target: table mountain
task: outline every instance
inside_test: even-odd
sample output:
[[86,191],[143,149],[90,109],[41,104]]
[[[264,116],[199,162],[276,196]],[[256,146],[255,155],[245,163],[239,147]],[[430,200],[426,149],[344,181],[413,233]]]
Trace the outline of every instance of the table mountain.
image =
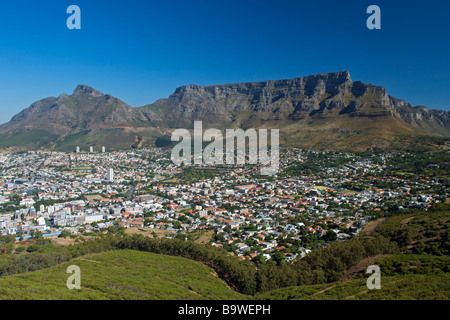
[[178,88],[169,97],[139,108],[134,108],[113,96],[104,94],[88,86],[79,85],[71,95],[63,94],[56,98],[52,97],[38,101],[12,118],[10,122],[0,126],[0,146],[46,147],[59,149],[74,148],[76,144],[108,145],[123,149],[132,146],[152,146],[156,137],[169,134],[176,128],[192,128],[194,120],[203,120],[205,127],[228,128],[279,128],[283,143],[291,146],[329,148],[352,148],[385,147],[397,143],[409,142],[418,137],[450,137],[450,117],[448,111],[429,110],[423,106],[414,107],[405,101],[390,96],[385,88],[357,81],[353,82],[348,71],[344,71],[283,80],[205,86],[189,85]]

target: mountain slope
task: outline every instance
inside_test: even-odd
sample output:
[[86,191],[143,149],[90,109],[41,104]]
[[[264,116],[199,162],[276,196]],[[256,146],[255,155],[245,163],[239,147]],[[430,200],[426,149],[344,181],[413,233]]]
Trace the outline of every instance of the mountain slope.
[[33,103],[30,107],[15,115],[10,122],[0,126],[0,141],[2,147],[19,146],[30,148],[49,147],[72,150],[78,145],[87,150],[88,146],[93,145],[100,147],[102,145],[108,146],[131,147],[136,138],[138,128],[147,126],[147,121],[139,110],[130,106],[119,99],[107,94],[106,95],[89,86],[78,85],[72,95],[62,94],[58,97],[50,97]]
[[[42,300],[81,300],[85,299],[103,300],[107,299],[120,300],[126,299],[139,300],[193,300],[214,299],[218,300],[235,299],[246,299],[245,295],[240,294],[227,287],[226,283],[215,275],[213,270],[198,262],[183,258],[129,250],[119,250],[86,256],[49,268],[24,274],[0,277],[0,299],[24,300],[29,299]],[[70,265],[76,265],[80,268],[81,282],[81,290],[69,290],[65,284],[70,275],[65,272]]]
[[66,132],[77,128],[84,129],[90,129],[100,127],[106,128],[138,125],[145,119],[140,119],[140,113],[133,108],[122,101],[110,95],[103,94],[93,88],[83,85],[77,86],[72,95],[63,94],[56,98],[54,97],[46,98],[34,103],[28,108],[13,117],[7,125],[11,128],[15,128],[19,126],[44,127],[51,126],[55,132]]
[[47,98],[35,103],[15,116],[9,123],[0,126],[0,147],[17,146],[32,148],[74,149],[76,145],[87,146],[111,145],[117,148],[130,148],[139,138],[142,146],[153,146],[156,137],[169,134],[176,128],[192,128],[194,120],[202,120],[205,128],[279,128],[282,144],[302,147],[333,148],[353,148],[386,147],[394,143],[406,142],[417,137],[450,137],[450,112],[440,110],[429,110],[422,106],[413,107],[403,100],[389,96],[385,88],[352,80],[349,71],[344,71],[283,80],[205,86],[189,85],[178,88],[170,97],[139,108],[133,108],[120,100],[83,85],[78,86],[72,95],[63,94],[58,97]]

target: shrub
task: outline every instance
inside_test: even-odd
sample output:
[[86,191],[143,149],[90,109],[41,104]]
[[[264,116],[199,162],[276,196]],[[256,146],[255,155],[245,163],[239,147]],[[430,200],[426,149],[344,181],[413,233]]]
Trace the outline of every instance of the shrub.
[[17,253],[18,253],[22,252],[26,250],[26,247],[22,246],[18,247],[15,249],[16,254]]

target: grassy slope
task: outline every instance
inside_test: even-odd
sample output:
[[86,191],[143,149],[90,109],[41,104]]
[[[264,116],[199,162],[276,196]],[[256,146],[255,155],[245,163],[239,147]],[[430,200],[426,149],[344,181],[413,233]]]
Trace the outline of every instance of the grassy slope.
[[[18,275],[0,277],[0,298],[5,299],[159,299],[163,300],[208,299],[218,300],[233,299],[309,299],[327,300],[360,299],[374,300],[423,299],[450,300],[450,257],[448,253],[448,228],[450,215],[450,211],[415,213],[396,215],[387,219],[370,234],[380,233],[402,244],[402,254],[376,256],[370,259],[347,275],[344,280],[333,283],[282,288],[259,294],[253,297],[240,294],[227,287],[224,281],[215,276],[213,270],[198,262],[183,258],[128,250],[115,251],[87,256],[47,269]],[[381,267],[381,290],[368,290],[366,282],[369,275],[364,272],[370,263]],[[69,276],[66,272],[67,267],[73,264],[80,266],[82,290],[67,290],[66,281]]]
[[[441,272],[433,274],[399,274],[384,276],[382,271],[381,290],[368,290],[366,280],[369,275],[360,274],[356,279],[325,284],[282,288],[251,297],[240,294],[227,287],[223,281],[214,275],[212,270],[201,263],[182,258],[128,250],[121,250],[86,256],[62,264],[55,267],[25,274],[0,277],[0,298],[23,300],[29,299],[66,300],[74,299],[78,300],[89,299],[101,300],[106,299],[120,300],[125,299],[187,300],[206,299],[214,300],[243,299],[278,300],[375,300],[442,299],[446,300],[450,298],[450,274]],[[66,286],[66,281],[70,275],[65,273],[68,265],[78,265],[81,271],[81,290],[69,290]],[[441,263],[448,263],[448,257],[431,259]],[[405,256],[390,258],[396,260],[405,260]],[[410,259],[420,260],[421,256],[415,256]],[[430,257],[421,257],[425,260],[430,260]],[[375,264],[382,263],[378,260]]]
[[[108,252],[87,256],[64,263],[55,267],[29,273],[4,277],[0,277],[0,299],[15,299],[19,300],[32,299],[66,300],[77,299],[112,299],[116,300],[129,299],[185,300],[208,299],[243,299],[247,298],[227,287],[224,281],[214,275],[213,270],[198,262],[182,258],[128,250],[121,250]],[[69,290],[65,284],[70,274],[66,274],[67,266],[76,265],[80,267],[81,277],[81,290]]]
[[[396,118],[390,117],[378,117],[374,118],[366,117],[350,117],[344,115],[330,119],[323,119],[305,120],[285,126],[282,130],[286,145],[309,148],[313,147],[326,150],[331,149],[338,149],[346,150],[350,149],[359,150],[364,150],[370,147],[377,147],[386,148],[393,143],[400,141],[408,141],[417,139],[417,137],[431,135],[416,129],[412,128]],[[344,133],[342,129],[348,130]]]
[[259,299],[270,300],[429,300],[448,300],[450,297],[450,273],[444,273],[442,274],[431,275],[415,274],[390,276],[385,276],[381,275],[381,289],[368,290],[366,283],[367,279],[357,279],[327,284],[283,288],[275,290],[255,296]]
[[365,273],[366,268],[358,272],[354,279],[326,284],[283,288],[257,295],[256,298],[270,300],[446,300],[450,299],[450,274],[448,270],[450,263],[450,257],[446,256],[418,255],[410,254],[401,254],[380,257],[371,263],[381,267],[381,290],[368,290],[367,281],[370,275]]
[[422,300],[427,299],[446,300],[450,299],[450,257],[448,253],[448,229],[450,221],[450,211],[424,212],[396,215],[387,219],[376,228],[375,232],[397,241],[402,244],[403,254],[381,256],[372,260],[369,264],[380,266],[381,272],[381,290],[368,290],[366,283],[369,274],[365,274],[366,265],[352,275],[352,279],[333,283],[283,288],[256,295],[256,299],[281,300],[291,299],[298,300],[324,300],[331,299],[335,300],[350,299],[385,300],[406,300],[415,299]]
[[18,129],[8,133],[0,133],[0,148],[16,147],[30,147],[28,146],[40,147],[45,146],[52,141],[57,138],[57,135],[43,129],[35,128],[37,129]]

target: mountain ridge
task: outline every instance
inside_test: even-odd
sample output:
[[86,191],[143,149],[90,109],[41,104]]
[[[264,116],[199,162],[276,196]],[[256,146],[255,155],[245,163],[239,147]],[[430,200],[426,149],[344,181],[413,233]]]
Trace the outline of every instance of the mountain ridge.
[[[71,95],[63,93],[57,97],[50,97],[37,101],[14,116],[11,121],[0,126],[0,147],[73,149],[75,144],[106,144],[120,148],[130,148],[138,138],[143,140],[142,146],[152,146],[157,137],[169,136],[172,128],[191,128],[195,120],[204,121],[206,127],[229,128],[279,128],[285,130],[282,142],[288,145],[331,148],[356,145],[360,148],[388,145],[394,140],[404,137],[426,136],[437,137],[450,137],[450,112],[413,105],[389,95],[384,87],[352,80],[349,70],[288,79],[203,86],[192,84],[179,87],[168,97],[141,107],[132,107],[121,100],[109,94],[105,94],[90,86],[81,84],[76,87]],[[43,141],[38,141],[33,133],[38,130]],[[355,133],[350,137],[346,132]],[[373,144],[373,139],[381,140]]]

